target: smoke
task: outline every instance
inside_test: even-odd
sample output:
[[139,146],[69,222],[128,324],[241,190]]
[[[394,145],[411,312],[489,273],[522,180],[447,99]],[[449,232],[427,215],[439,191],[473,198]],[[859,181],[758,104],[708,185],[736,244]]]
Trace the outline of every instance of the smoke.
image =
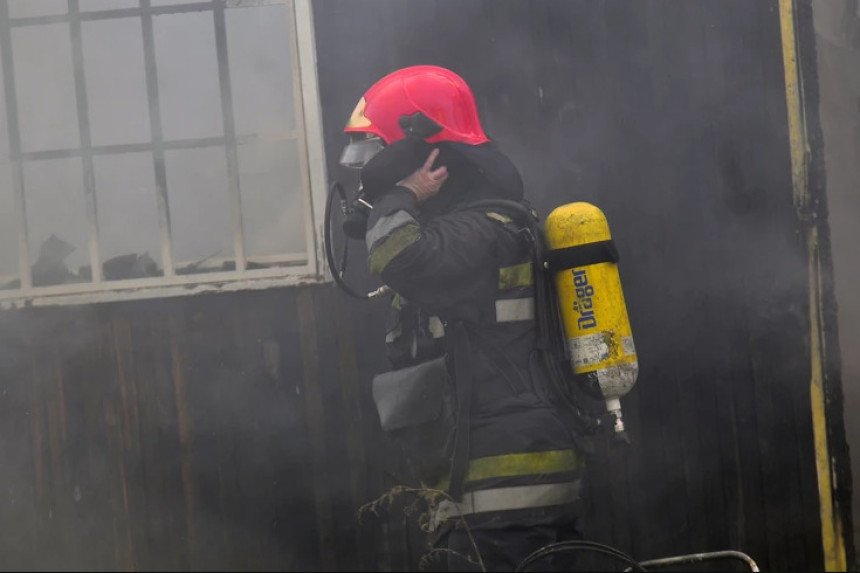
[[[166,325],[195,304],[164,301],[6,312],[0,317],[1,507],[6,566],[27,569],[93,568],[244,569],[251,567],[305,570],[317,561],[311,474],[301,463],[308,456],[296,340],[255,337],[224,317],[240,294],[190,313],[186,331],[168,332]],[[0,288],[18,289],[20,265],[30,266],[35,287],[90,281],[92,264],[103,265],[106,280],[161,276],[165,226],[160,217],[158,195],[166,187],[173,252],[178,273],[230,268],[234,254],[233,215],[224,136],[234,136],[246,254],[256,259],[249,267],[269,265],[269,256],[305,253],[307,200],[303,197],[298,90],[293,81],[294,42],[289,30],[291,3],[232,3],[225,11],[226,56],[231,74],[232,135],[227,127],[212,4],[151,18],[155,68],[148,68],[146,28],[140,14],[90,19],[92,10],[140,8],[137,0],[9,0],[10,18],[51,18],[13,26],[0,87]],[[289,303],[254,292],[267,324],[294,321],[295,316],[271,318]],[[177,378],[185,378],[189,443],[179,444]],[[91,222],[85,192],[87,147],[92,147],[96,218]],[[71,3],[82,11],[80,67],[76,67],[75,28],[63,19]],[[18,202],[12,155],[22,152],[23,204]],[[97,223],[101,260],[91,261],[90,232]],[[19,261],[19,237],[26,224],[29,261]],[[165,141],[164,180],[159,180],[157,140]],[[20,150],[10,144],[10,119],[20,124]],[[170,341],[189,353],[175,371]],[[6,88],[13,92],[18,114],[10,118]],[[154,8],[192,2],[151,0]],[[195,321],[202,315],[211,319],[203,328]],[[158,100],[153,100],[152,79],[158,83]]]
[[[361,11],[349,9],[349,2],[316,3],[324,117],[328,141],[345,141],[339,131],[364,89],[387,72],[413,64],[436,64],[458,71],[473,88],[486,131],[521,169],[528,197],[544,217],[558,204],[586,200],[604,209],[621,256],[620,269],[641,367],[638,385],[623,403],[633,439],[641,444],[623,464],[616,459],[612,471],[621,471],[637,495],[638,515],[650,515],[668,529],[702,531],[705,506],[723,504],[738,513],[767,496],[738,477],[746,490],[724,494],[721,488],[741,469],[765,463],[765,480],[778,479],[772,468],[789,468],[806,428],[805,418],[775,415],[804,403],[808,374],[807,266],[793,200],[779,22],[774,3],[678,3],[498,2],[475,4],[374,2]],[[739,516],[708,541],[712,543],[756,543],[754,535],[743,535],[745,516]],[[666,491],[687,496],[666,510],[652,494]],[[601,503],[629,491],[602,483]],[[801,502],[787,495],[773,507]],[[372,30],[380,26],[388,32],[376,41]],[[773,445],[768,453],[746,439]]]
[[[313,3],[329,173],[335,172],[343,125],[365,88],[387,72],[411,64],[438,64],[459,72],[474,89],[486,130],[521,169],[528,197],[544,216],[558,204],[584,199],[604,209],[621,255],[620,269],[642,368],[638,386],[625,402],[625,416],[639,449],[613,467],[623,467],[634,509],[654,520],[645,525],[624,513],[601,531],[639,524],[633,544],[650,530],[667,531],[658,549],[704,527],[702,505],[723,503],[695,492],[719,490],[726,466],[759,467],[755,438],[711,435],[733,415],[762,443],[794,450],[792,423],[774,424],[755,408],[779,382],[778,397],[807,384],[803,361],[806,270],[795,222],[787,148],[783,147],[785,114],[777,22],[764,3],[601,2],[430,2],[319,0]],[[195,436],[201,543],[211,542],[212,562],[242,563],[217,541],[238,537],[253,543],[289,538],[310,554],[316,550],[309,499],[300,499],[281,482],[264,489],[283,502],[271,532],[258,531],[260,520],[241,501],[266,499],[249,474],[295,475],[306,481],[324,479],[292,464],[306,443],[300,398],[289,393],[301,360],[294,315],[277,314],[287,333],[274,342],[226,319],[222,306],[236,299],[222,299],[183,314],[192,323],[181,343],[194,350],[196,364],[185,364]],[[227,21],[240,177],[249,253],[266,256],[279,245],[303,250],[304,223],[298,198],[293,146],[277,139],[297,127],[283,5],[230,11]],[[140,22],[131,18],[85,23],[82,27],[90,135],[95,146],[147,143],[153,136]],[[211,13],[155,16],[153,26],[163,137],[176,140],[219,137],[224,130]],[[24,152],[78,148],[81,140],[68,26],[56,23],[14,30],[12,40]],[[184,263],[232,256],[225,153],[214,145],[206,150],[167,150],[165,160],[175,254]],[[156,177],[151,151],[97,157],[94,172],[103,258],[146,254],[162,265]],[[48,158],[26,163],[23,175],[31,262],[49,246],[70,254],[60,261],[78,281],[90,261],[81,158]],[[856,130],[845,118],[857,118],[856,83],[826,97],[822,108],[830,163],[831,219],[843,342],[858,339],[857,270],[850,251],[858,242],[849,213],[857,213]],[[36,341],[59,335],[66,345],[54,364],[79,364],[61,372],[90,372],[80,364],[100,364],[102,397],[84,376],[70,378],[66,398],[77,410],[102,417],[119,400],[110,348],[103,345],[104,323],[84,320],[80,328],[54,333],[29,331]],[[92,485],[113,475],[119,459],[93,428],[79,428],[78,454],[93,460],[93,482],[69,480],[65,507],[84,507],[85,517],[50,527],[112,533],[95,519],[124,503]],[[138,399],[167,438],[148,445],[147,466],[132,458],[128,472],[181,489],[183,478],[157,463],[187,455],[166,412],[176,408],[173,388],[151,387]],[[18,270],[18,232],[6,120],[0,128],[0,284],[12,285]],[[3,317],[10,336],[3,347],[4,385],[19,392],[3,404],[14,413],[33,403],[23,386],[31,368],[17,328],[29,328],[23,314],[20,322]],[[359,368],[364,376],[383,367],[380,337],[381,304],[354,309]],[[166,532],[186,535],[177,497],[159,496],[129,491],[133,509],[169,522]],[[68,2],[9,2],[12,17],[62,14]],[[171,379],[170,351],[142,348],[151,381]],[[853,83],[843,48],[823,49],[823,71]],[[848,400],[859,372],[855,353],[844,353]],[[134,6],[136,2],[81,0],[81,10]],[[34,460],[8,446],[11,468],[30,468]],[[738,524],[707,537],[727,546]],[[152,332],[135,338],[159,348],[166,333]],[[252,308],[281,309],[284,302],[275,296]],[[795,475],[782,461],[771,464],[780,474]],[[338,367],[323,357],[326,379]],[[323,397],[327,408],[337,400],[331,388]],[[687,475],[701,466],[715,470],[707,475]],[[162,311],[169,308],[153,303],[139,312]],[[360,252],[350,268],[363,273]],[[773,406],[791,408],[794,394]],[[26,484],[29,469],[14,478]]]
[[[212,9],[152,16],[154,73],[147,75],[147,46],[142,17],[88,19],[93,10],[136,8],[139,2],[81,1],[78,5],[86,20],[81,23],[81,63],[75,66],[73,29],[64,21],[12,27],[9,75],[14,77],[23,166],[23,222],[20,218],[10,157],[6,94],[2,93],[0,131],[0,173],[2,240],[0,247],[0,286],[17,288],[19,228],[26,222],[30,263],[34,265],[44,242],[53,236],[74,247],[52,270],[53,284],[90,281],[92,224],[98,224],[100,262],[112,266],[112,278],[134,278],[161,274],[166,222],[159,211],[159,187],[166,187],[174,261],[179,273],[234,268],[234,200],[229,184],[228,157],[222,137],[235,137],[239,191],[246,256],[257,258],[250,266],[271,264],[271,257],[307,251],[305,222],[308,204],[302,197],[304,184],[298,166],[302,151],[296,140],[300,106],[293,83],[292,59],[287,4],[225,10],[225,31],[231,90],[223,91]],[[60,17],[68,10],[68,2],[12,2],[8,3],[11,18]],[[85,189],[86,165],[78,149],[88,144],[97,149],[93,161],[96,220],[91,222]],[[158,139],[171,143],[163,154],[165,181],[158,178],[159,151],[145,149]],[[155,0],[152,7],[168,7],[182,2]],[[228,114],[221,109],[225,93],[231,97]],[[125,264],[133,257],[146,262],[137,266]]]

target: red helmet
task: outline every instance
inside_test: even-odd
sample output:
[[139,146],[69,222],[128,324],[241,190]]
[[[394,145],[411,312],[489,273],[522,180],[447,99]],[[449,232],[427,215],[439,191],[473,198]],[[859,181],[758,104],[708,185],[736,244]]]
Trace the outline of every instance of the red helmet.
[[473,93],[464,80],[452,71],[436,66],[423,65],[404,68],[391,73],[379,80],[364,94],[352,114],[344,130],[347,133],[375,134],[390,144],[406,136],[399,123],[400,118],[420,112],[440,126],[442,130],[427,139],[428,143],[452,141],[475,145],[490,141],[481,126]]

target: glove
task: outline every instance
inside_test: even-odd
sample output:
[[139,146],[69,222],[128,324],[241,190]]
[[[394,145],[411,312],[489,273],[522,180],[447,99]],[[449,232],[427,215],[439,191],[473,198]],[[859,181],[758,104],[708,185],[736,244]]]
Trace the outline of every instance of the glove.
[[433,149],[432,145],[422,139],[412,136],[396,141],[375,155],[360,171],[360,176],[363,192],[368,201],[372,203],[385,193],[390,191],[424,165]]
[[439,149],[434,149],[430,154],[423,165],[407,177],[398,183],[399,186],[405,187],[414,193],[418,204],[436,195],[448,177],[448,171],[446,167],[442,166],[434,170],[433,165],[440,152]]

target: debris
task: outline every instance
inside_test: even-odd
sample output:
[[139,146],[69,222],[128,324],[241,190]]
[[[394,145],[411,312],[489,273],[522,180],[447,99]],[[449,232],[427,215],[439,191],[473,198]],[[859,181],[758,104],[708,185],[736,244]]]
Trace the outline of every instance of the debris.
[[32,281],[34,286],[43,286],[61,284],[73,277],[64,260],[74,251],[76,247],[53,234],[41,244],[39,256],[32,268]]

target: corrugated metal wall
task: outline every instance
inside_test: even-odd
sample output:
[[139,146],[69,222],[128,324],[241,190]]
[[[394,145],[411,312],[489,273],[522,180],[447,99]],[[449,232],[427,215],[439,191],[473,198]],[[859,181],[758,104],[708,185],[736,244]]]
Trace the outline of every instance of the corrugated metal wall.
[[[478,1],[315,0],[314,5],[327,151],[332,172],[343,139],[339,130],[364,88],[379,76],[400,66],[428,62],[452,67],[473,84],[488,130],[521,166],[531,199],[543,214],[559,203],[585,199],[605,209],[622,255],[621,272],[641,363],[640,383],[623,403],[634,445],[627,451],[604,449],[593,460],[588,538],[612,544],[640,559],[727,548],[748,551],[765,570],[820,570],[823,563],[809,400],[809,317],[805,253],[792,200],[779,24],[775,1]],[[7,312],[0,315],[0,551],[4,567],[32,569],[251,569],[398,570],[415,567],[421,551],[414,525],[400,507],[359,524],[355,510],[401,481],[401,460],[379,433],[369,394],[369,378],[383,366],[381,313],[386,302],[352,303],[328,285],[142,302]],[[369,287],[358,253],[351,267]]]

